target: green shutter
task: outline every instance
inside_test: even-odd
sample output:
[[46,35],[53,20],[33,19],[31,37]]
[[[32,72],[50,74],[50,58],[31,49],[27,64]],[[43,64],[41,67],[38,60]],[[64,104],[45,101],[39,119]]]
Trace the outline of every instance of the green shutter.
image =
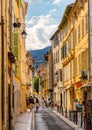
[[18,33],[17,32],[13,32],[13,36],[12,45],[13,49],[12,47],[13,51],[13,52],[17,60],[18,60]]
[[21,8],[22,7],[22,3],[21,0],[16,0],[18,7]]
[[18,7],[22,8],[21,7],[22,5],[21,0],[18,0]]

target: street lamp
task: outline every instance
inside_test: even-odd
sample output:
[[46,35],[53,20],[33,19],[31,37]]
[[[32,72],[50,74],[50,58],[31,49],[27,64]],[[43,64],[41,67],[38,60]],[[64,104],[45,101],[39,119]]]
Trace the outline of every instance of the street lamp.
[[27,34],[24,29],[23,32],[21,34],[23,39],[25,39]]
[[[14,28],[20,28],[21,24],[22,23],[16,22],[13,23]],[[25,39],[27,34],[24,29],[23,32],[21,34],[23,39]]]

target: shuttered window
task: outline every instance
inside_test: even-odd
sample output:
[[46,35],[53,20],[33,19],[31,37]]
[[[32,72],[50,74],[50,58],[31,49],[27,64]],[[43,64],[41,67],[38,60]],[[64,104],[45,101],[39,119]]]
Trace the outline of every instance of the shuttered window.
[[88,68],[88,49],[86,49],[86,50],[82,52],[82,70],[87,70]]
[[84,17],[82,20],[82,37],[84,37]]
[[78,41],[80,41],[80,23],[78,26]]
[[21,8],[22,4],[21,0],[16,0],[18,7]]
[[61,54],[62,52],[61,56],[62,54],[62,58],[64,58],[64,46],[62,46],[61,52],[62,50]]
[[[18,33],[17,32],[13,32],[12,39],[12,49],[14,54],[16,58],[17,61],[18,59]],[[17,63],[15,66],[15,72],[17,75]]]
[[62,69],[60,69],[60,81],[62,81]]
[[85,33],[89,32],[88,31],[88,15],[86,15],[85,18]]
[[17,60],[18,60],[18,33],[17,32],[13,32],[13,36],[12,45],[13,49],[12,47],[13,51],[13,52]]

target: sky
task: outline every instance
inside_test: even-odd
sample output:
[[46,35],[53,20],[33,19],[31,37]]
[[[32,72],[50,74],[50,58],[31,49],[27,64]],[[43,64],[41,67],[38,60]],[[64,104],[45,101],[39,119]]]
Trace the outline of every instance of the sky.
[[26,16],[26,30],[27,34],[26,43],[26,50],[35,50],[44,48],[51,45],[50,39],[57,29],[62,19],[62,17],[64,13],[65,9],[67,5],[72,3],[76,1],[74,0],[26,0],[24,1],[28,2],[28,8]]

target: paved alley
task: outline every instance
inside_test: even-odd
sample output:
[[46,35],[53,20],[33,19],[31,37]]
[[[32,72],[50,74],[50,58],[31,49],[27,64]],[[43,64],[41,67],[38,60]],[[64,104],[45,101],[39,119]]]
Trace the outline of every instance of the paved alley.
[[75,130],[67,124],[61,119],[53,113],[47,109],[43,109],[45,110],[39,111],[39,112],[35,114],[35,129],[38,130]]
[[31,126],[32,122],[32,112],[28,112],[24,113],[20,115],[16,118],[16,122],[14,128],[14,130],[31,130],[32,124]]

